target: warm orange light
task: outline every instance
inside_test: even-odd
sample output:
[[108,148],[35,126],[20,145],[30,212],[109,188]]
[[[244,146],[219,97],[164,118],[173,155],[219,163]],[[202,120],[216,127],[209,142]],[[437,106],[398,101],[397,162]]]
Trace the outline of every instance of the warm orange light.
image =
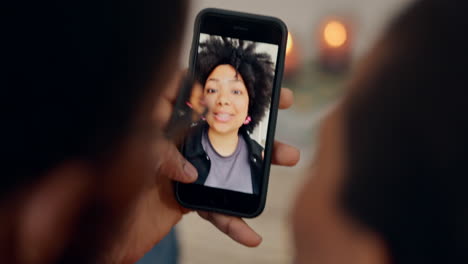
[[331,21],[326,24],[326,25],[323,32],[324,36],[325,42],[332,47],[337,48],[343,45],[346,41],[348,36],[347,35],[347,31],[345,27],[342,22],[336,21]]
[[291,53],[293,46],[293,40],[290,32],[288,32],[287,42],[286,51],[286,55],[289,55]]

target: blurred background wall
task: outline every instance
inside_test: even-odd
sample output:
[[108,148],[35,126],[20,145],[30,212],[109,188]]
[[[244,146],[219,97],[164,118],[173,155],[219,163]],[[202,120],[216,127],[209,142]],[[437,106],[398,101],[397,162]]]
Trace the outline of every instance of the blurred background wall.
[[233,1],[217,0],[192,0],[186,32],[186,41],[184,51],[183,62],[187,63],[192,33],[193,23],[196,15],[202,8],[213,7],[280,17],[287,25],[289,30],[300,45],[304,58],[309,59],[316,55],[317,49],[317,40],[315,34],[320,23],[325,19],[329,17],[337,17],[349,20],[353,23],[354,33],[354,37],[353,54],[359,56],[366,50],[382,29],[390,18],[403,7],[407,5],[412,0],[286,0],[239,0]]

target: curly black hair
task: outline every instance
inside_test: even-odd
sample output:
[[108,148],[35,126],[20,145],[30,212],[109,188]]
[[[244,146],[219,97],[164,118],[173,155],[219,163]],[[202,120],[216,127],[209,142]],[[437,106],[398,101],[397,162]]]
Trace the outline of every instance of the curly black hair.
[[249,95],[249,103],[248,114],[252,119],[250,123],[244,126],[247,131],[252,132],[259,122],[264,116],[270,104],[274,74],[274,64],[269,54],[265,53],[255,53],[256,46],[255,42],[246,41],[224,37],[211,36],[205,41],[200,44],[195,74],[198,81],[204,86],[209,75],[218,65],[227,64],[231,65],[242,76]]

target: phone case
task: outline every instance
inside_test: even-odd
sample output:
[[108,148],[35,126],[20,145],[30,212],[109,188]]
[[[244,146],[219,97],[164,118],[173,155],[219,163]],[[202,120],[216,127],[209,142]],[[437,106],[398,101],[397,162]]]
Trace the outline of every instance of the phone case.
[[[286,44],[288,31],[284,22],[277,18],[273,17],[246,13],[213,8],[209,8],[201,10],[196,17],[190,54],[189,67],[191,75],[195,67],[195,63],[196,53],[198,52],[200,28],[201,21],[206,14],[214,14],[224,16],[232,16],[246,18],[252,21],[267,22],[276,24],[282,32],[282,39],[276,64],[276,68],[272,97],[272,106],[270,110],[269,125],[269,129],[267,133],[267,138],[265,146],[265,149],[272,149],[276,127],[277,114],[279,102],[279,95],[283,76]],[[176,183],[175,191],[176,199],[182,206],[198,210],[212,211],[225,214],[248,218],[252,218],[258,216],[263,212],[266,202],[270,169],[271,165],[271,159],[272,151],[266,152],[264,159],[270,161],[270,166],[265,166],[264,175],[268,175],[267,177],[263,177],[262,181],[259,206],[255,212],[247,214],[240,212],[212,207],[208,205],[204,206],[197,206],[184,202],[180,197],[177,188],[177,183]],[[179,105],[181,102],[177,102]]]

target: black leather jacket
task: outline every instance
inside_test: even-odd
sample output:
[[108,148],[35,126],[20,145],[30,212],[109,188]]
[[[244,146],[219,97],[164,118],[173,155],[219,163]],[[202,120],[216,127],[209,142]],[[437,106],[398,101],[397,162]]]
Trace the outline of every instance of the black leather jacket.
[[[203,131],[207,130],[208,126],[206,122],[201,122],[194,126],[182,146],[182,153],[187,160],[197,168],[198,172],[198,178],[195,183],[203,185],[207,179],[209,171],[210,171],[211,163],[210,159],[204,150],[201,143],[202,139]],[[241,127],[239,131],[246,143],[248,150],[251,173],[253,194],[259,194],[260,188],[261,178],[263,175],[263,160],[262,155],[263,147],[255,141],[251,139],[246,130]]]

